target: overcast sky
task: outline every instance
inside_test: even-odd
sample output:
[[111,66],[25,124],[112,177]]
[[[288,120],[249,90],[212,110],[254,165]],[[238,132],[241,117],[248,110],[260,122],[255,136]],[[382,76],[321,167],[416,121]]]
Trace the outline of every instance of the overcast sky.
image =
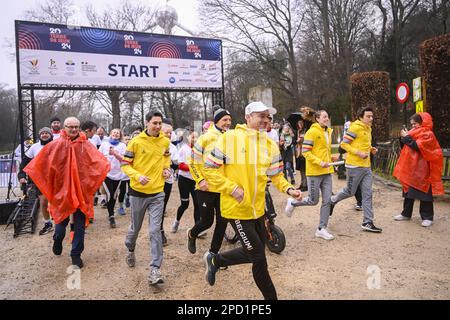
[[[12,1],[2,1],[2,19],[0,19],[0,39],[3,44],[8,40],[9,42],[14,41],[14,20],[19,19],[24,19],[25,10],[37,8],[40,3],[45,3],[45,1],[33,0],[14,0]],[[171,0],[167,3],[177,10],[179,23],[195,33],[199,29],[198,24],[198,0]],[[0,83],[6,83],[9,88],[17,88],[16,66],[15,59],[11,59],[11,55],[16,49],[7,48],[3,45],[0,49]],[[87,21],[84,15],[84,9],[87,4],[92,3],[95,9],[100,12],[109,6],[114,7],[120,4],[121,0],[73,0],[80,14],[78,19],[80,25],[88,25]],[[167,2],[163,0],[129,0],[132,2],[148,3],[150,6],[155,7],[164,5]],[[163,33],[159,28],[155,32]],[[187,34],[185,33],[179,33],[175,32],[175,34]]]

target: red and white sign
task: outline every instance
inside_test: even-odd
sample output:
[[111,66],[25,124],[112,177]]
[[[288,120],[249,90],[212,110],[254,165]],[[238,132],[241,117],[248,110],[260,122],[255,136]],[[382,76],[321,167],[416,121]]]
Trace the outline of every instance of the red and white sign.
[[396,96],[399,103],[403,103],[407,101],[410,93],[410,90],[407,84],[405,83],[400,83],[397,87],[396,92]]

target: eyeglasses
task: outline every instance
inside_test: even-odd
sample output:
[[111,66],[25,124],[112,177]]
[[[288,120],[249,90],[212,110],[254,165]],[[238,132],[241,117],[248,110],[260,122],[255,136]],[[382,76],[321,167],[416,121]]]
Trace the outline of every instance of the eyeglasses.
[[79,129],[79,126],[66,126],[68,125],[64,126],[69,129]]

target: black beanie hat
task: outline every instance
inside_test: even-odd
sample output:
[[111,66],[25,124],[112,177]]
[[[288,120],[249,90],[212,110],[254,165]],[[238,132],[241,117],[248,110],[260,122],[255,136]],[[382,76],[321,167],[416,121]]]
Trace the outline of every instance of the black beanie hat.
[[220,108],[214,112],[214,122],[215,124],[223,118],[223,117],[228,115],[231,116],[230,112],[222,108]]

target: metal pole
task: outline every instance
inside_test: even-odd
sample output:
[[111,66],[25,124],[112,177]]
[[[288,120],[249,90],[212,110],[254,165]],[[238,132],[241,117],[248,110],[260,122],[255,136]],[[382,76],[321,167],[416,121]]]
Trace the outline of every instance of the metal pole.
[[406,102],[404,103],[403,104],[404,119],[404,123],[407,128],[407,113],[406,115],[407,110],[406,106]]
[[141,117],[142,125],[143,129],[145,127],[144,110],[144,104],[143,91],[141,91]]
[[[21,160],[23,161],[25,151],[24,146],[25,137],[24,136],[23,111],[22,98],[22,90],[20,76],[19,50],[19,40],[18,33],[19,21],[15,20],[15,35],[16,55],[16,59],[17,79],[18,101],[19,116],[18,114],[19,121],[19,128],[20,132]],[[16,147],[15,145],[14,148]]]

